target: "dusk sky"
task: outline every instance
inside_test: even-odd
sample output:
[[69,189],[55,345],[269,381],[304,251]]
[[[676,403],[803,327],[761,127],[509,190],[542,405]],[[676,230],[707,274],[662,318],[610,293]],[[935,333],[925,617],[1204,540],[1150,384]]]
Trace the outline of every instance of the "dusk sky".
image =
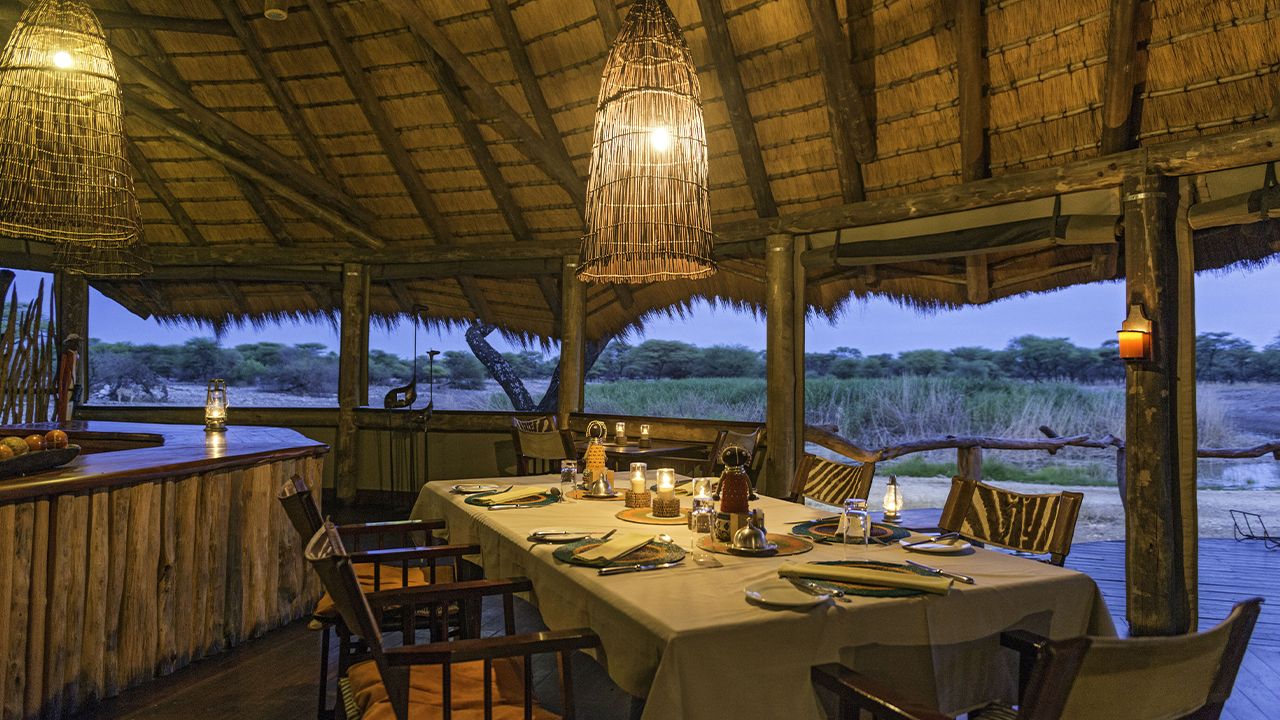
[[[834,326],[822,318],[809,320],[806,347],[811,352],[827,351],[840,346],[851,346],[869,354],[924,348],[946,349],[969,344],[1001,349],[1011,338],[1026,334],[1065,337],[1083,346],[1096,346],[1113,336],[1125,313],[1122,282],[1074,287],[1051,293],[1004,300],[985,306],[926,315],[883,299],[850,305]],[[1197,331],[1225,331],[1241,336],[1260,348],[1280,335],[1280,263],[1272,262],[1260,269],[1198,276],[1197,289]],[[765,322],[746,313],[699,304],[691,318],[649,318],[643,335],[630,338],[633,343],[648,338],[681,340],[699,345],[740,344],[763,350],[765,343]],[[91,336],[108,341],[179,343],[191,337],[213,335],[208,327],[166,326],[140,319],[94,290],[91,299]],[[225,346],[268,340],[287,343],[320,342],[337,349],[336,333],[328,323],[286,325],[261,331],[246,328],[229,331],[221,340]],[[411,327],[406,321],[393,333],[375,327],[370,346],[408,356],[412,347]],[[429,331],[419,338],[420,349],[467,349],[461,331],[445,332]],[[17,284],[21,298],[31,298],[40,274],[19,271]],[[490,339],[503,350],[509,347],[495,335]]]

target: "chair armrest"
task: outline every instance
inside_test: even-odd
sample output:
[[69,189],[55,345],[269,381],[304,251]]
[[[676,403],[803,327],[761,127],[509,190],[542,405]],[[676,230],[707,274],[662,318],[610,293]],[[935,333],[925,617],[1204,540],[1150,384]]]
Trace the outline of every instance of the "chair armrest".
[[418,546],[403,548],[392,548],[350,552],[349,556],[352,563],[375,563],[422,559],[437,559],[480,554],[481,550],[478,545],[463,545]]
[[396,647],[385,650],[386,659],[391,666],[401,666],[423,664],[457,663],[592,648],[601,646],[600,639],[592,630],[580,629],[549,631],[517,635],[478,639],[465,639],[427,644]]
[[1021,656],[1029,656],[1033,658],[1037,656],[1044,645],[1049,641],[1048,637],[1027,630],[1019,629],[1003,631],[1000,635],[1000,646],[1014,650]]
[[842,703],[851,703],[858,708],[871,712],[875,717],[884,720],[951,720],[947,716],[935,710],[906,699],[898,692],[878,681],[849,669],[836,662],[811,667],[811,679],[814,684],[835,693]]
[[507,594],[532,591],[532,582],[525,578],[513,578],[502,580],[479,580],[416,586],[384,590],[364,594],[372,607],[412,604],[416,605],[481,598],[487,596]]
[[383,533],[400,533],[414,531],[440,530],[447,528],[444,520],[404,520],[402,521],[393,521],[338,525],[337,530],[341,535],[354,536]]

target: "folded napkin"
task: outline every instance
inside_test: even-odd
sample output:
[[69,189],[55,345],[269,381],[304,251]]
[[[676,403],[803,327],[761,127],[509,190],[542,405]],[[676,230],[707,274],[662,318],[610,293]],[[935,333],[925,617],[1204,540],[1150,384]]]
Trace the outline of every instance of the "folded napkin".
[[491,505],[513,503],[522,500],[535,497],[546,493],[546,488],[523,486],[499,493],[476,498],[476,502],[485,505]]
[[637,533],[626,533],[620,532],[614,534],[611,538],[602,544],[578,554],[578,558],[584,560],[602,560],[613,561],[647,544],[653,539],[652,535]]
[[837,581],[880,586],[883,587],[919,590],[944,595],[948,593],[953,581],[948,578],[890,571],[873,567],[856,567],[837,565],[825,565],[810,563],[786,563],[778,568],[778,576]]

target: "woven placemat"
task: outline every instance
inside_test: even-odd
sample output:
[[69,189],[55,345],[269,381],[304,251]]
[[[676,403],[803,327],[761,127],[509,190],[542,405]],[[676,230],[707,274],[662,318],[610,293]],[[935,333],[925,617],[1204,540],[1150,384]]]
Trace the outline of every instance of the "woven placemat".
[[[555,502],[559,499],[543,491],[536,495],[532,495],[510,503],[508,504],[515,504],[535,506],[544,506]],[[485,502],[485,498],[498,493],[482,493],[467,496],[464,500],[465,504],[482,507],[488,507],[489,503]]]
[[[812,538],[818,541],[840,542],[837,532],[839,525],[839,517],[802,522],[792,527],[792,532]],[[887,544],[910,536],[911,532],[904,528],[896,526],[873,522],[871,534],[872,543]],[[860,538],[850,538],[850,544],[861,544]]]
[[566,494],[571,499],[595,501],[623,501],[625,492],[621,490],[615,491],[614,496],[604,497],[600,497],[587,495],[583,489],[575,489]]
[[[814,578],[803,578],[820,586],[842,590],[847,594],[874,597],[909,597],[927,594],[924,590],[901,588],[888,588],[881,586]],[[821,565],[834,565],[848,567],[859,567],[932,577],[932,573],[909,566],[877,561],[843,560],[841,561],[824,561],[813,563]]]
[[680,516],[672,517],[658,517],[653,515],[651,507],[627,508],[617,513],[616,517],[625,521],[634,523],[656,525],[688,525],[688,510],[681,510]]
[[675,544],[654,541],[625,555],[620,559],[612,561],[580,559],[578,555],[602,544],[599,538],[590,538],[562,545],[554,549],[553,556],[558,560],[572,564],[598,568],[616,566],[626,566],[638,564],[661,563],[678,561],[684,558],[686,553],[682,548]]
[[802,554],[813,549],[813,543],[807,540],[783,534],[767,533],[767,540],[777,546],[777,551],[767,554],[758,554],[734,550],[730,543],[717,541],[710,534],[699,539],[698,546],[705,550],[715,553],[749,557],[772,557]]

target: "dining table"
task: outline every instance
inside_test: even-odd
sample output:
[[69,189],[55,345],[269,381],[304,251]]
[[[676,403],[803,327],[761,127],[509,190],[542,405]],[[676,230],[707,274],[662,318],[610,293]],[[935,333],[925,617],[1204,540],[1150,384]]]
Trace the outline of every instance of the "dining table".
[[[619,688],[644,701],[642,719],[784,718],[802,720],[827,717],[810,679],[810,667],[835,661],[887,683],[909,697],[955,715],[997,700],[1016,701],[1017,657],[998,644],[1003,630],[1026,629],[1055,638],[1116,633],[1095,581],[1080,572],[990,549],[976,548],[964,555],[923,555],[893,544],[867,546],[819,543],[803,555],[764,557],[717,556],[719,567],[697,565],[691,557],[668,569],[601,576],[596,569],[563,563],[552,556],[556,545],[531,543],[534,530],[553,528],[604,532],[614,529],[668,535],[688,550],[695,535],[684,525],[643,525],[618,519],[621,501],[569,499],[538,507],[497,511],[466,503],[452,488],[456,480],[425,483],[411,513],[414,519],[444,519],[449,543],[478,543],[482,554],[473,558],[490,578],[526,576],[534,587],[529,599],[550,629],[589,627],[602,639],[598,659]],[[909,558],[974,578],[974,585],[955,583],[947,593],[907,597],[851,597],[849,602],[826,601],[806,609],[772,608],[746,599],[745,586],[776,577],[782,563],[862,559],[901,564]],[[797,523],[831,516],[829,511],[763,496],[752,507],[762,511],[769,532],[786,533]],[[557,487],[559,475],[470,480],[466,482]]]

